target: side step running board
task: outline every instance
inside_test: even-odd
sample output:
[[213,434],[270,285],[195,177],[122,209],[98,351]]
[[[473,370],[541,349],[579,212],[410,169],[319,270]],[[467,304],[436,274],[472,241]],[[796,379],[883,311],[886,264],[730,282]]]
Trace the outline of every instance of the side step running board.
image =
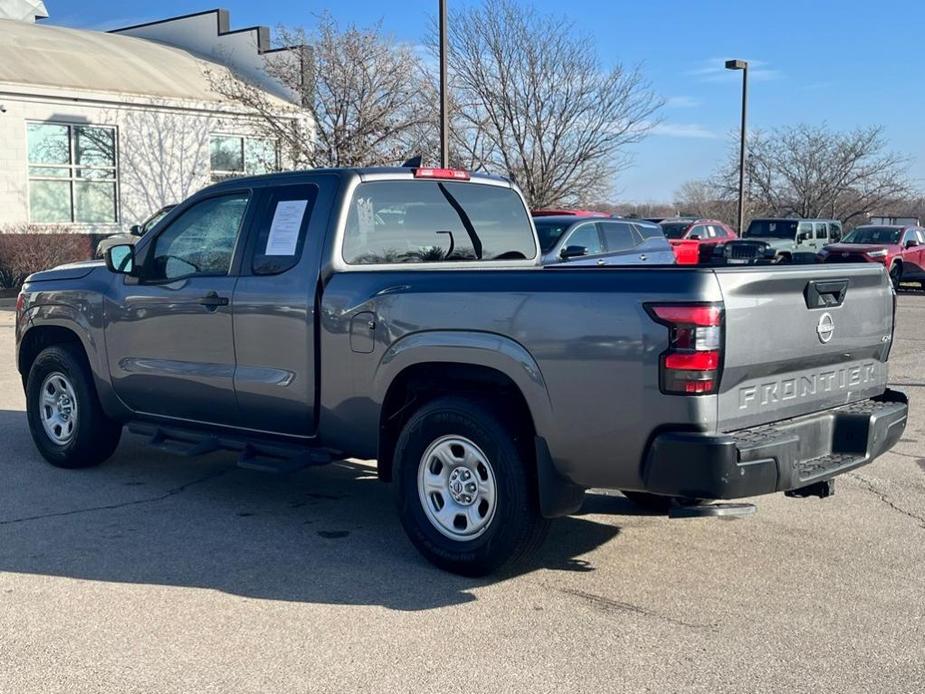
[[213,433],[135,421],[127,426],[131,433],[148,437],[148,445],[171,454],[189,457],[204,455],[219,451],[231,451],[241,453],[237,465],[245,469],[282,474],[286,474],[311,466],[326,465],[336,459],[333,451],[303,445],[257,439],[250,439],[231,434]]
[[669,518],[673,519],[690,518],[707,518],[711,517],[732,518],[740,518],[754,514],[757,509],[755,504],[739,502],[735,503],[725,502],[694,504],[687,505],[683,504],[673,505],[669,512]]

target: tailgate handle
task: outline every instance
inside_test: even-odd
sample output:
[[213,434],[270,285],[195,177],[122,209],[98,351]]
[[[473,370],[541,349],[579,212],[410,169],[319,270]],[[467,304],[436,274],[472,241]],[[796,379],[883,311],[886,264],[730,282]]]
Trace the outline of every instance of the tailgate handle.
[[809,281],[804,292],[807,307],[810,309],[838,307],[844,302],[849,282],[848,279],[840,279],[836,280],[816,281]]

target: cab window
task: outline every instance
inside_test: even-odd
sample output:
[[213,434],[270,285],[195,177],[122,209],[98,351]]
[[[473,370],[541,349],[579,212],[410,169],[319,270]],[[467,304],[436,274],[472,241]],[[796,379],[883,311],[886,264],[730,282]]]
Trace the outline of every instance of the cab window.
[[811,240],[813,237],[813,227],[812,223],[808,222],[802,222],[798,224],[797,233],[797,240]]
[[815,223],[815,231],[817,239],[828,239],[828,232],[826,223]]
[[313,184],[284,186],[266,191],[260,201],[256,203],[258,212],[253,225],[255,239],[251,266],[254,275],[266,275],[279,274],[293,268],[301,257],[311,216],[318,193],[318,187]]
[[581,225],[571,232],[563,245],[563,249],[569,246],[581,246],[587,249],[587,255],[594,255],[603,253],[603,249],[597,227],[596,223],[588,223]]
[[640,244],[641,239],[634,230],[634,225],[626,222],[602,222],[601,225],[604,231],[604,235],[608,252],[612,253],[632,250]]
[[521,197],[512,188],[471,182],[416,180],[366,181],[358,185],[349,204],[342,251],[344,262],[356,265],[385,264],[410,264],[477,261],[512,261],[533,259],[538,255],[533,227]]
[[692,239],[696,237],[700,239],[704,239],[707,238],[707,231],[706,227],[702,225],[699,225],[692,228],[688,234],[686,238],[688,239]]
[[158,281],[169,281],[196,276],[223,276],[229,274],[235,249],[249,201],[249,193],[237,193],[205,199],[184,212],[156,238],[151,266],[147,279]]

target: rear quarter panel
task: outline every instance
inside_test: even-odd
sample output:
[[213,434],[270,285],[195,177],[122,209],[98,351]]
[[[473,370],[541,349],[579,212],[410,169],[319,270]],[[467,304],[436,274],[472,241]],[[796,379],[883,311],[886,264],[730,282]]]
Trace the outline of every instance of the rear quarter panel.
[[[466,360],[506,371],[515,383],[534,382],[524,393],[539,434],[546,438],[558,470],[578,484],[639,487],[641,458],[656,423],[675,428],[713,430],[716,424],[716,398],[667,396],[659,392],[658,361],[668,342],[667,329],[651,321],[642,304],[651,301],[717,301],[721,298],[714,275],[708,271],[677,268],[620,269],[614,268],[550,268],[514,270],[424,270],[336,273],[325,286],[321,309],[321,430],[324,441],[354,455],[375,458],[381,399],[395,372],[394,355],[401,352],[404,365],[432,360],[435,354],[466,353]],[[360,353],[350,350],[351,319],[359,314],[374,316],[375,326],[372,352]],[[537,374],[521,373],[535,367]]]

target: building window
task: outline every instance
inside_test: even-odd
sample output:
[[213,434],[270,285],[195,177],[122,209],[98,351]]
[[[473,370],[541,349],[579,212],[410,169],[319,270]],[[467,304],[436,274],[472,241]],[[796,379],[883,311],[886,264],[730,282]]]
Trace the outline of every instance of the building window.
[[72,125],[52,123],[27,123],[29,176],[30,218],[33,223],[63,223],[110,224],[118,222],[117,199],[116,136],[115,127]]
[[211,135],[210,146],[212,181],[218,181],[237,176],[264,174],[279,170],[277,143],[270,139],[225,135]]

